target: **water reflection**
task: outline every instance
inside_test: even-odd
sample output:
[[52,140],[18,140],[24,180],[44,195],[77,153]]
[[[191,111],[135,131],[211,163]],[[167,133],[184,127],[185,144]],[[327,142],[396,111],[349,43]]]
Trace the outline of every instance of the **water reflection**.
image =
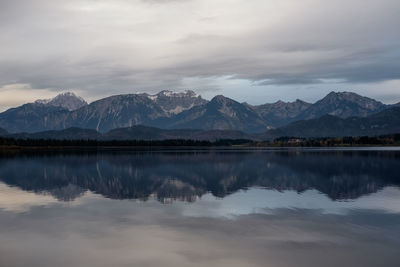
[[112,266],[231,266],[264,266],[339,266],[396,267],[400,265],[400,228],[399,151],[271,151],[267,152],[146,152],[38,154],[1,155],[0,163],[0,267],[41,266],[45,267]]
[[4,156],[0,159],[0,182],[29,191],[49,194],[62,201],[70,201],[83,195],[87,190],[112,199],[135,199],[146,200],[154,195],[160,202],[169,202],[173,200],[181,200],[191,202],[209,192],[214,196],[222,198],[239,190],[254,187],[259,187],[281,191],[289,190],[299,192],[314,189],[326,195],[333,200],[342,200],[355,199],[364,195],[376,192],[386,186],[398,186],[400,182],[398,168],[400,160],[400,152],[396,151],[302,151],[277,151],[273,152],[244,152],[240,153],[224,152],[205,153],[191,152],[151,153],[147,152],[135,153],[95,153],[43,155],[19,155],[14,157]]

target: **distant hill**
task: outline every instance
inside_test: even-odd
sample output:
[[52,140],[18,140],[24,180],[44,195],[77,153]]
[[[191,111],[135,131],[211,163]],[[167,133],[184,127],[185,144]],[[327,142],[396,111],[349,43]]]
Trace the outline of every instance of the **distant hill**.
[[367,136],[400,133],[400,107],[394,107],[363,118],[359,117],[352,117],[344,119],[333,115],[325,115],[316,119],[297,121],[285,126],[267,132],[265,138],[271,138],[284,136],[299,137],[332,137],[355,136]]
[[69,140],[93,140],[100,139],[102,135],[95,130],[89,129],[84,129],[73,127],[68,129],[60,130],[54,130],[32,133],[24,133],[10,134],[7,136],[19,139],[46,139]]
[[400,107],[400,102],[392,105],[390,106],[394,107]]
[[143,126],[133,126],[135,127],[121,128],[112,130],[107,133],[103,135],[102,140],[155,140],[178,139],[203,140],[213,141],[219,139],[253,139],[253,136],[249,135],[239,131],[225,130],[209,130],[187,129],[172,129],[168,130],[151,127]]
[[45,139],[68,140],[163,140],[180,139],[206,141],[214,141],[220,139],[255,139],[255,137],[251,135],[238,131],[228,130],[214,130],[178,129],[165,130],[153,127],[139,125],[137,126],[114,129],[102,134],[95,130],[89,129],[83,129],[75,127],[57,131],[56,130],[33,133],[22,133],[3,135],[6,137],[10,137],[20,139]]

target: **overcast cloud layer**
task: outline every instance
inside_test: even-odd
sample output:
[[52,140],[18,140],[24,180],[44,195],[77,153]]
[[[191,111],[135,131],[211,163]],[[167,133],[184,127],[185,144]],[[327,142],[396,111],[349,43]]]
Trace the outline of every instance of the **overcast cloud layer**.
[[71,0],[67,1],[51,0],[0,0],[0,110],[31,99],[52,96],[61,91],[72,90],[91,100],[118,93],[146,92],[153,93],[163,89],[181,90],[192,89],[209,98],[217,94],[223,94],[241,101],[259,103],[300,98],[313,102],[332,90],[353,91],[390,103],[400,101],[400,0],[338,0],[332,1],[310,0],[134,0]]

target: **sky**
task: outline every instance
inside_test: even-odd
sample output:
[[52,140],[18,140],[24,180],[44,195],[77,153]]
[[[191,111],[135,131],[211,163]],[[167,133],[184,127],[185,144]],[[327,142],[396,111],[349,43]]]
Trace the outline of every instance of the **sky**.
[[220,93],[241,102],[260,104],[279,100],[290,101],[297,99],[314,102],[332,91],[351,91],[388,103],[400,102],[400,0],[337,0],[333,1],[311,0],[111,0],[0,0],[0,110],[38,99],[53,97],[61,92],[72,91],[90,101],[116,94],[144,92],[153,93],[166,89],[176,91],[191,89],[208,99]]

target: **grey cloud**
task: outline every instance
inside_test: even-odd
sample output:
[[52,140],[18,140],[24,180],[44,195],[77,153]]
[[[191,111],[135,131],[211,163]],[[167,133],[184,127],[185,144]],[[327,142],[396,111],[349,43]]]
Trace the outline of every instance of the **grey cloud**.
[[354,211],[345,216],[323,214],[317,211],[282,209],[276,210],[270,215],[254,214],[239,216],[234,219],[201,217],[197,218],[182,215],[182,210],[191,208],[186,204],[177,203],[169,205],[153,203],[139,203],[131,201],[116,201],[89,197],[74,205],[64,206],[57,204],[33,208],[29,212],[15,213],[0,210],[0,222],[2,238],[8,242],[0,244],[2,264],[16,266],[36,265],[47,266],[130,266],[135,265],[162,266],[265,266],[266,262],[273,265],[288,266],[336,266],[339,261],[342,266],[382,266],[381,259],[385,258],[385,266],[397,266],[399,261],[397,250],[399,238],[396,234],[399,229],[399,215],[383,213],[379,211]]
[[186,2],[193,1],[191,0],[143,0],[141,1],[145,3],[158,4],[167,4],[169,3],[184,2],[182,3]]
[[[242,2],[238,1],[228,7],[228,0],[213,1],[214,5],[208,7],[200,1],[167,0],[107,1],[52,1],[44,0],[28,1],[19,0],[15,1],[0,1],[1,34],[0,39],[3,45],[0,49],[0,84],[24,83],[29,84],[34,88],[77,88],[94,94],[107,91],[146,90],[154,92],[160,89],[183,87],[185,79],[198,77],[202,78],[227,76],[248,80],[255,85],[323,84],[325,80],[340,80],[346,83],[367,83],[400,79],[400,38],[398,34],[400,2],[393,0],[377,1],[338,1],[327,3],[311,0],[300,5],[290,2],[286,6],[272,5],[268,1]],[[151,3],[168,3],[178,2],[185,4],[167,10],[165,5],[147,5]],[[283,17],[273,16],[281,11]],[[212,16],[212,21],[203,19]]]

